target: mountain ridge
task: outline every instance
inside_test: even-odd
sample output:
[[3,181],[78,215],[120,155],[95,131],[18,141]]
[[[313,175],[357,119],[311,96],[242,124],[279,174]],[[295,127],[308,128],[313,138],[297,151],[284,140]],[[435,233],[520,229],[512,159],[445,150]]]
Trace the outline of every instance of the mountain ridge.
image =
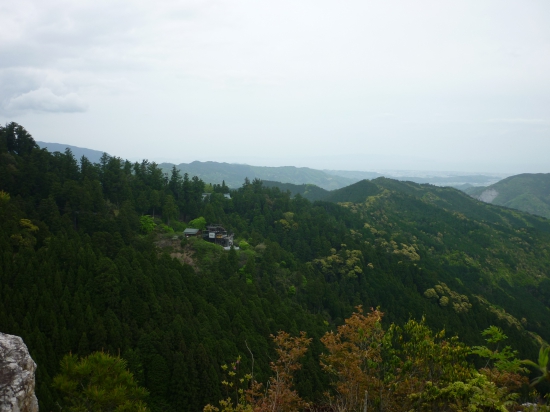
[[82,156],[85,156],[90,162],[94,163],[98,163],[105,152],[97,150],[91,149],[75,146],[57,143],[52,143],[40,141],[36,141],[37,145],[42,149],[46,149],[50,152],[57,152],[64,153],[67,148],[71,150],[76,159],[79,161]]
[[507,207],[519,210],[550,219],[550,173],[539,173],[535,174],[525,173],[506,178],[492,185],[484,187],[467,188],[464,192],[478,200],[493,204]]
[[181,163],[177,165],[169,163],[162,163],[158,166],[166,172],[169,172],[174,166],[183,173],[187,173],[190,175],[196,175],[207,183],[218,183],[223,180],[229,187],[236,188],[241,186],[246,177],[251,180],[257,178],[262,180],[277,181],[283,181],[287,183],[298,184],[314,184],[324,189],[330,190],[346,186],[354,182],[355,180],[339,176],[331,175],[319,170],[306,167],[284,166],[277,167],[261,166],[256,166],[208,161],[204,162],[196,161],[189,163]]
[[[441,172],[419,172],[420,176],[414,176],[404,171],[387,171],[383,173],[378,172],[317,169],[307,167],[285,166],[278,166],[274,167],[211,161],[195,161],[188,163],[182,163],[178,164],[167,162],[158,163],[165,174],[169,174],[174,166],[184,173],[197,176],[207,183],[216,184],[225,179],[227,186],[234,188],[240,187],[245,178],[253,179],[257,178],[267,181],[276,181],[293,184],[313,184],[326,190],[333,190],[341,188],[364,179],[370,180],[379,177],[387,177],[399,180],[450,186],[464,188],[470,185],[490,184],[501,179],[497,176],[480,174],[461,174],[457,172],[447,172],[440,176]],[[79,161],[84,155],[93,163],[98,163],[105,152],[66,144],[37,141],[38,147],[45,148],[52,152],[57,151],[63,153],[68,147]]]

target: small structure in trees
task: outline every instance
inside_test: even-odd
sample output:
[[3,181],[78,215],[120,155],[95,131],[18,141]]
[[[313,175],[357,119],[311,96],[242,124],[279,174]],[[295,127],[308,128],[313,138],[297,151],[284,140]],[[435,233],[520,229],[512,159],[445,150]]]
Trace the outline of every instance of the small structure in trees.
[[199,229],[193,228],[186,228],[183,233],[186,238],[193,237],[200,237],[202,233],[203,232]]
[[204,240],[217,244],[227,249],[231,248],[233,246],[234,238],[234,234],[227,231],[224,227],[219,224],[211,224],[207,226],[202,235]]
[[[202,200],[204,201],[206,199],[210,200],[211,194],[213,193],[203,193],[202,196]],[[223,195],[224,199],[231,200],[231,197],[230,193],[223,193]]]

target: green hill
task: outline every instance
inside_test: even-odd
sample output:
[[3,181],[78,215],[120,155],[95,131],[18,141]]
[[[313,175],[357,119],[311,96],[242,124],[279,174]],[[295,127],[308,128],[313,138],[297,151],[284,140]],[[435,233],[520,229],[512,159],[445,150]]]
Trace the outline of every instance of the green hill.
[[[549,338],[540,322],[542,313],[549,313],[550,301],[548,271],[550,267],[550,256],[547,248],[550,241],[550,222],[532,215],[480,202],[453,188],[399,181],[385,178],[378,178],[371,181],[363,180],[347,187],[326,193],[324,200],[336,203],[352,211],[369,231],[369,241],[379,246],[384,245],[386,251],[406,258],[407,252],[425,254],[440,278],[470,290],[470,296],[478,296],[491,311],[500,306],[514,315],[508,319],[522,329],[520,321],[528,311],[532,330]],[[538,295],[542,289],[545,297],[539,303],[531,298],[533,293]]]
[[376,185],[367,180],[362,180],[343,188],[330,191],[326,190],[314,185],[310,184],[297,185],[289,183],[284,183],[272,181],[261,181],[265,187],[276,187],[283,191],[288,191],[293,196],[299,195],[311,201],[316,201],[321,200],[333,202],[362,202],[369,196],[377,194],[380,190]]
[[479,187],[466,189],[465,192],[476,199],[493,204],[520,210],[533,214],[545,217],[550,219],[550,173],[546,174],[538,173],[540,174],[522,174],[509,177],[494,184],[486,187]]
[[263,186],[268,187],[275,187],[279,188],[282,192],[289,191],[293,197],[298,194],[307,199],[311,201],[324,200],[331,192],[312,184],[307,184],[297,185],[289,183],[282,183],[273,181],[263,180],[262,181]]
[[377,195],[380,191],[379,186],[368,180],[362,180],[358,182],[346,187],[329,192],[324,200],[335,202],[350,202],[359,203],[365,201],[367,197]]

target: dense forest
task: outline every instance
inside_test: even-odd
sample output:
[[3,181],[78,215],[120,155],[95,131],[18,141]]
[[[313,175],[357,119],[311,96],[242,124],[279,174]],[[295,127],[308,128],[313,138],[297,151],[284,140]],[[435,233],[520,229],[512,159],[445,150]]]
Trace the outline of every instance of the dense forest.
[[[465,346],[486,344],[481,332],[494,325],[509,337],[506,343],[519,352],[519,358],[537,359],[540,346],[550,339],[550,220],[479,202],[456,190],[379,178],[334,191],[323,201],[314,202],[248,178],[238,190],[229,190],[224,183],[209,185],[174,168],[167,175],[152,161],[133,162],[105,155],[97,163],[75,158],[70,151],[52,153],[39,148],[26,129],[12,122],[0,130],[0,331],[22,336],[37,364],[37,395],[42,410],[57,410],[61,395],[51,386],[62,359],[69,352],[83,357],[100,350],[124,358],[136,381],[148,390],[147,404],[152,411],[199,411],[225,397],[223,366],[240,359],[240,369],[253,372],[256,381],[266,383],[271,375],[270,363],[280,355],[270,336],[285,331],[296,337],[304,330],[311,341],[292,382],[303,401],[312,404],[327,402],[326,391],[339,389],[327,369],[326,334],[344,323],[359,305],[373,308],[366,321],[380,311],[377,321],[389,339],[408,327],[426,334],[445,329],[446,336],[458,336]],[[201,239],[184,239],[182,230],[203,218],[206,223],[219,223],[235,233],[240,249],[226,251]],[[458,358],[481,367],[483,362],[460,349]]]

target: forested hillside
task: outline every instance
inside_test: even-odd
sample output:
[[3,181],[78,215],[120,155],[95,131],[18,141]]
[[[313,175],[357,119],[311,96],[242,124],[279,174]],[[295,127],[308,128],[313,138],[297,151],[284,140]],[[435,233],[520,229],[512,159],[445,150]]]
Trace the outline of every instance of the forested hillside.
[[479,187],[466,189],[465,192],[477,199],[485,202],[524,211],[533,214],[545,217],[550,219],[550,174],[538,173],[540,174],[522,174],[509,177],[492,185],[485,187]]
[[326,199],[330,192],[317,186],[313,184],[306,184],[298,185],[287,183],[283,183],[272,181],[266,180],[262,180],[263,187],[274,188],[278,188],[284,192],[289,191],[292,196],[299,194],[303,197],[311,201],[323,200]]
[[[277,188],[265,187],[260,180],[246,181],[227,199],[222,195],[230,190],[223,184],[208,186],[198,178],[180,174],[176,167],[166,176],[155,162],[133,163],[105,155],[95,164],[82,157],[78,163],[70,151],[55,154],[38,148],[28,131],[13,123],[0,129],[0,331],[22,336],[37,364],[37,394],[42,410],[54,410],[61,396],[50,386],[63,356],[70,352],[83,356],[101,350],[124,357],[136,378],[150,393],[147,402],[152,411],[196,411],[225,397],[222,366],[240,357],[242,370],[253,370],[255,380],[266,382],[270,372],[269,362],[277,356],[269,335],[284,330],[296,336],[303,330],[313,339],[294,382],[299,394],[308,402],[323,403],[332,378],[323,371],[319,357],[326,349],[320,338],[348,319],[357,305],[378,308],[385,313],[381,321],[385,328],[424,318],[427,326],[457,336],[468,345],[484,344],[481,331],[495,324],[509,336],[507,344],[520,351],[519,357],[534,359],[543,340],[550,341],[550,220],[481,203],[456,190],[379,178],[371,182],[364,181],[332,193],[328,201],[313,202]],[[241,250],[226,251],[200,239],[182,239],[181,232],[191,220],[202,216],[209,223],[220,223],[235,233]],[[212,193],[203,200],[203,191]]]

